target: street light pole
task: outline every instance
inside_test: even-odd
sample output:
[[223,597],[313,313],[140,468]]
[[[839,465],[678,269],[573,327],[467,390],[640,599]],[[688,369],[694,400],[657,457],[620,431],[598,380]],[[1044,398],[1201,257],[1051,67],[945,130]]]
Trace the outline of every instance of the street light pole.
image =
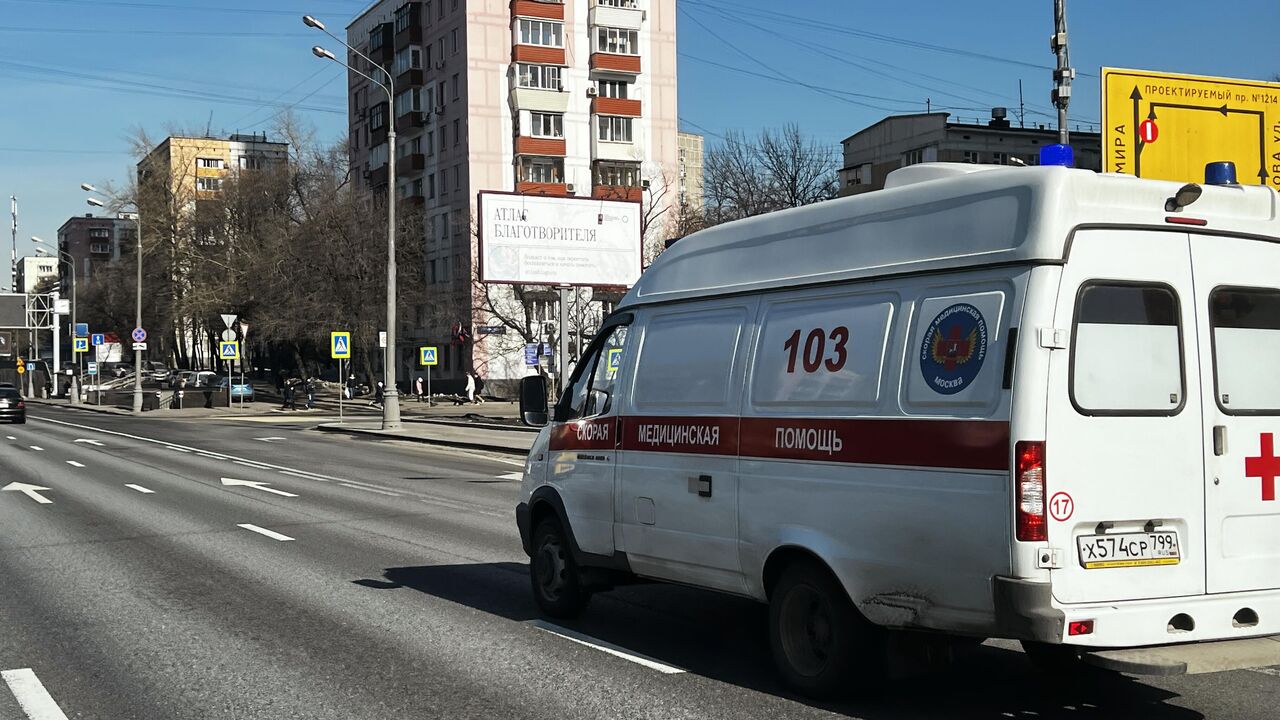
[[396,252],[396,136],[394,120],[394,80],[390,73],[364,54],[327,30],[324,24],[312,16],[307,15],[302,18],[305,25],[321,31],[373,66],[380,68],[387,82],[383,83],[338,59],[330,52],[316,45],[311,51],[318,57],[334,61],[382,88],[387,93],[388,103],[386,123],[388,128],[388,187],[387,196],[388,214],[387,243],[388,247],[387,270],[386,322],[387,346],[384,362],[384,386],[382,430],[397,430],[401,428],[400,406],[396,382],[397,367],[396,326],[397,273]]
[[[140,206],[136,201],[134,205],[138,212],[130,214],[135,224],[137,236],[135,243],[136,269],[136,321],[135,328],[142,328],[142,291],[143,287],[142,276],[142,229],[140,211]],[[140,415],[143,410],[142,375],[142,349],[135,347],[139,344],[134,340],[135,349],[134,376],[134,384],[132,402],[132,411],[134,415]],[[87,201],[90,206],[104,208],[106,204],[96,198],[90,197]],[[80,187],[87,192],[97,192],[97,188],[84,182]]]

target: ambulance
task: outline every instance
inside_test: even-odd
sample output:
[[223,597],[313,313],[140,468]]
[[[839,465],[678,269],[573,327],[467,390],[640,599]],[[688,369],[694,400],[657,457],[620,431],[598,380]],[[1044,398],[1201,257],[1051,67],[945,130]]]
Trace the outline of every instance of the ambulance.
[[937,163],[892,172],[885,190],[716,226],[684,238],[656,259],[586,347],[561,399],[549,409],[543,378],[525,378],[521,398],[524,422],[543,426],[527,459],[517,516],[537,605],[550,617],[574,616],[594,594],[628,582],[662,580],[767,602],[771,651],[784,681],[801,693],[830,696],[878,676],[896,637],[1019,639],[1033,659],[1140,674],[1181,674],[1280,664],[1280,345],[1280,199],[1273,188],[1236,185],[1230,163],[1210,164],[1205,182],[1181,184],[1051,166],[1011,167]]

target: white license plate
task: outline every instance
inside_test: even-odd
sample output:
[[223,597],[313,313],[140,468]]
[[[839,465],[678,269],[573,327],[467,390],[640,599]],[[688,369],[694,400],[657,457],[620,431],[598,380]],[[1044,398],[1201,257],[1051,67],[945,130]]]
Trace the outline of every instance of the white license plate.
[[1181,561],[1177,533],[1172,531],[1159,531],[1155,532],[1125,533],[1077,536],[1078,555],[1081,566],[1087,569],[1165,565],[1174,565]]
[[7,400],[0,400],[0,409],[7,408],[9,407],[9,401]]

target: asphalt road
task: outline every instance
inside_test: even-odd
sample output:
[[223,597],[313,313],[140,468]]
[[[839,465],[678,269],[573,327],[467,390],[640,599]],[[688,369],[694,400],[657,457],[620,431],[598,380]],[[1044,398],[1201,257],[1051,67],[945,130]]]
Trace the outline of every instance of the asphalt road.
[[976,646],[946,671],[889,683],[875,696],[831,706],[812,703],[785,693],[770,671],[761,605],[675,586],[635,586],[597,597],[582,620],[563,626],[540,624],[513,520],[519,462],[509,458],[360,440],[308,431],[304,419],[162,421],[36,407],[26,426],[0,426],[0,488],[16,482],[45,489],[0,493],[0,718],[95,718],[157,720],[188,718],[803,718],[1275,718],[1280,702],[1280,669],[1154,680],[1109,675],[1083,680],[1043,676],[1009,643]]

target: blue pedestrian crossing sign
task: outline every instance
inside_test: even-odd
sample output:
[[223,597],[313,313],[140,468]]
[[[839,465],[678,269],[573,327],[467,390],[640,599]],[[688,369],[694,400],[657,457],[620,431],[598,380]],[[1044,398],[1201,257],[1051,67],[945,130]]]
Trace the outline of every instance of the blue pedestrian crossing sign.
[[436,366],[438,363],[437,347],[433,346],[427,347],[419,347],[420,356],[419,360],[421,365],[426,366]]
[[609,375],[615,374],[620,368],[623,349],[621,348],[613,348],[608,351],[607,362],[607,371]]
[[350,359],[351,355],[351,341],[349,332],[331,332],[331,359]]
[[77,337],[74,340],[73,352],[78,353],[87,353],[89,349],[89,338],[85,337]]
[[219,359],[224,360],[236,360],[240,359],[240,349],[238,341],[223,341],[219,343]]
[[96,333],[91,335],[91,346],[97,347],[105,344],[105,335],[102,333]]

